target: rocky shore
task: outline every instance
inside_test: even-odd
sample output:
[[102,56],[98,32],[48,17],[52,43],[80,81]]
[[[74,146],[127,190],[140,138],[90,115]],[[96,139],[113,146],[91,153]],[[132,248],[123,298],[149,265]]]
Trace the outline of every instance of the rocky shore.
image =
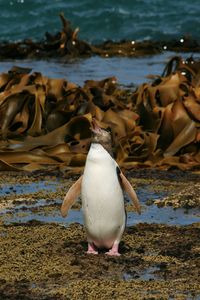
[[[200,231],[200,223],[169,225],[162,221],[156,224],[155,220],[147,217],[145,222],[141,222],[127,227],[120,246],[121,256],[118,258],[106,256],[103,251],[97,256],[86,255],[87,244],[83,225],[66,219],[62,223],[55,220],[54,215],[58,213],[65,192],[76,178],[57,173],[49,175],[39,174],[7,174],[2,175],[0,204],[1,206],[0,225],[0,295],[1,299],[84,299],[126,299],[197,299],[200,295],[200,259],[200,245],[199,241]],[[193,182],[196,188],[199,183],[199,175],[191,172],[167,172],[152,170],[137,170],[129,173],[129,178],[132,184],[138,192],[148,186],[149,198],[153,189],[155,198],[165,192],[170,196],[178,194],[180,190],[190,192],[189,187]],[[156,207],[153,200],[150,207],[144,200],[142,194],[139,194],[143,213],[152,206]],[[81,204],[79,200],[72,209],[75,212],[80,213]],[[135,218],[133,207],[126,201],[127,212],[133,211],[131,218]],[[32,219],[24,221],[29,209],[31,212]],[[40,184],[45,179],[45,185],[38,185],[38,189],[33,190],[33,184]],[[51,182],[56,182],[56,190],[50,190]],[[157,215],[160,214],[162,220],[163,208],[157,208]],[[37,214],[44,218],[40,222],[37,218]],[[32,192],[26,188],[30,185]],[[47,202],[41,204],[40,199]],[[48,216],[48,223],[46,220],[44,216]],[[190,198],[195,197],[192,193]],[[188,209],[187,215],[191,208]]]

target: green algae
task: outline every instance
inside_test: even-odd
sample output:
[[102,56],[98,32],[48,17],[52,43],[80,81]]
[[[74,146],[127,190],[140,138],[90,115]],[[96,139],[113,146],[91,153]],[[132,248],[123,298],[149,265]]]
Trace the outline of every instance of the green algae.
[[[107,299],[112,296],[117,299],[122,299],[126,295],[130,300],[134,295],[134,299],[146,299],[151,296],[155,299],[167,299],[172,295],[176,295],[176,299],[186,299],[187,293],[200,294],[200,281],[199,277],[200,267],[200,249],[199,245],[200,225],[194,225],[181,227],[150,224],[140,224],[127,229],[121,244],[121,258],[107,257],[103,251],[97,256],[90,256],[86,254],[87,245],[83,226],[76,224],[71,225],[67,228],[54,224],[46,224],[33,221],[25,224],[7,225],[1,225],[0,230],[1,234],[0,249],[0,279],[1,283],[0,294],[13,299],[23,293],[29,299],[78,299],[94,299],[91,297],[99,297],[99,299]],[[156,267],[156,273],[152,280],[144,280],[142,276],[147,269]],[[123,280],[123,274],[129,274],[129,280]]]

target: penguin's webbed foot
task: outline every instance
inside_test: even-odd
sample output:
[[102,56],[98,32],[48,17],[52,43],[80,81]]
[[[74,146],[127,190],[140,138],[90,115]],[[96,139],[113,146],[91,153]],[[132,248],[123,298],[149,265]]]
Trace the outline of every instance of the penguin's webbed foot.
[[114,251],[112,249],[110,250],[104,254],[111,256],[119,256],[122,254],[118,253],[120,252]]
[[114,243],[112,248],[107,252],[104,254],[111,256],[120,256],[121,255],[118,251],[119,244],[118,243]]
[[94,247],[93,243],[88,243],[88,249],[87,254],[92,254],[97,255],[98,253],[99,252],[95,250],[95,245]]

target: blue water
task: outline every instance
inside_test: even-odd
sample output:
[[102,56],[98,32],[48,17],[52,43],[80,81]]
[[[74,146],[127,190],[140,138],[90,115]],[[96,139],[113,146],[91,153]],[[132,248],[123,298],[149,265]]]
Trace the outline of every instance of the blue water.
[[42,39],[46,31],[54,33],[60,30],[61,24],[58,16],[60,12],[64,12],[65,16],[70,20],[74,28],[80,26],[80,32],[79,36],[83,39],[95,43],[110,39],[114,40],[129,39],[139,40],[150,39],[156,40],[178,38],[186,34],[192,35],[197,40],[200,36],[200,4],[199,0],[183,0],[179,1],[169,0],[110,0],[106,1],[96,0],[67,0],[49,0],[45,1],[39,0],[0,0],[1,19],[0,26],[0,40],[19,40],[30,37],[37,39]]
[[[154,56],[148,56],[136,58],[122,57],[100,58],[102,57],[95,56],[85,59],[81,59],[79,58],[70,60],[66,62],[51,60],[50,61],[44,60],[37,61],[35,60],[5,60],[0,63],[0,73],[6,72],[14,66],[12,65],[31,68],[33,72],[40,72],[45,76],[52,78],[63,78],[78,85],[83,86],[84,82],[91,79],[97,80],[101,80],[105,78],[115,76],[119,85],[131,87],[135,88],[137,86],[145,82],[149,82],[151,80],[146,76],[151,75],[161,75],[165,65],[172,56],[176,55],[176,53],[170,52],[162,52],[164,53]],[[189,57],[193,53],[178,53],[184,58]],[[200,59],[199,54],[194,54],[193,58]]]
[[[75,209],[71,209],[68,214],[67,218],[62,218],[60,211],[60,207],[63,199],[37,199],[37,201],[32,198],[28,199],[22,197],[27,193],[40,191],[46,189],[53,191],[57,188],[63,188],[63,185],[59,186],[59,182],[47,182],[43,181],[41,182],[35,183],[0,186],[1,190],[0,196],[2,196],[8,192],[15,194],[16,198],[14,205],[0,210],[0,219],[7,224],[15,222],[20,223],[29,222],[27,221],[35,220],[48,223],[56,223],[68,226],[72,223],[78,223],[83,224],[83,217],[82,210]],[[176,210],[171,207],[167,207],[159,208],[155,205],[147,206],[145,202],[149,199],[161,199],[166,196],[167,192],[160,192],[156,193],[149,185],[145,185],[142,187],[137,189],[136,191],[142,207],[142,214],[139,215],[131,211],[127,213],[127,226],[131,226],[139,223],[177,225],[187,225],[199,222],[200,220],[200,214],[198,208],[194,209],[186,210],[182,208],[176,209]],[[56,204],[53,210],[46,211],[42,210],[47,206]],[[38,208],[38,211],[32,210],[34,208]],[[126,196],[126,202],[130,202]],[[11,214],[5,215],[10,212]]]
[[95,56],[85,59],[76,59],[66,62],[62,62],[54,60],[47,61],[43,60],[38,61],[32,60],[18,60],[2,61],[0,65],[0,72],[7,72],[14,65],[31,68],[33,72],[41,72],[45,76],[52,78],[64,78],[69,81],[77,84],[83,86],[85,80],[93,79],[96,80],[101,80],[105,78],[115,76],[119,84],[128,85],[137,85],[149,80],[145,77],[149,74],[160,75],[166,62],[172,54],[166,52],[160,55],[150,57],[138,58],[115,57],[109,58],[103,58]]
[[55,191],[56,189],[56,187],[57,181],[52,182],[50,183],[46,181],[38,181],[40,182],[35,182],[28,184],[15,184],[14,186],[6,183],[4,185],[0,185],[0,197],[4,196],[2,195],[7,195],[11,193],[19,194],[21,195],[29,193],[34,193],[38,191],[38,190],[42,190]]

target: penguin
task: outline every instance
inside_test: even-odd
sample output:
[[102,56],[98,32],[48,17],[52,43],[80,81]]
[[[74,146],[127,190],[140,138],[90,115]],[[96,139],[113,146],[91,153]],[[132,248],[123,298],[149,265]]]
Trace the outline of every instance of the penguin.
[[78,196],[81,195],[84,223],[88,244],[87,254],[98,254],[98,249],[109,249],[105,254],[112,256],[119,256],[119,244],[125,229],[126,221],[126,215],[124,201],[124,191],[129,195],[138,213],[141,214],[141,209],[139,201],[135,192],[130,183],[121,171],[118,165],[112,155],[112,138],[110,132],[99,127],[95,119],[93,119],[91,123],[92,138],[90,148],[87,157],[83,174],[71,187],[66,194],[61,207],[61,213],[63,217],[67,216],[68,211],[75,201]]

